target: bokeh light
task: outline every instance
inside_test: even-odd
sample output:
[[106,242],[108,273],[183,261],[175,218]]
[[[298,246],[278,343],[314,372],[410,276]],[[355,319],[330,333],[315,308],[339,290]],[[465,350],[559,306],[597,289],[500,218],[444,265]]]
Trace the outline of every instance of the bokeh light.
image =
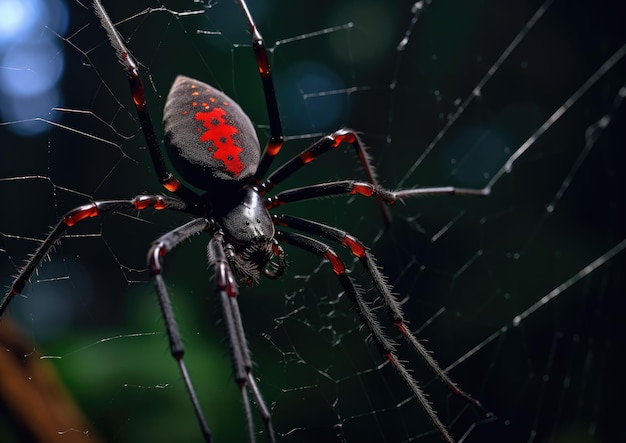
[[6,125],[7,129],[21,136],[33,136],[47,129],[46,120],[50,120],[50,113],[53,107],[62,105],[62,97],[59,84],[64,68],[64,58],[59,37],[65,32],[68,22],[68,12],[64,0],[0,0],[0,99],[2,103],[0,110],[0,121],[11,124]]

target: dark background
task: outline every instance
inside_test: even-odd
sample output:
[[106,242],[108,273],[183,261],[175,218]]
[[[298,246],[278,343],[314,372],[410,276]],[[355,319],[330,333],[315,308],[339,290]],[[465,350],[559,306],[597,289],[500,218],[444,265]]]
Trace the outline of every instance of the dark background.
[[[455,438],[466,441],[609,442],[626,438],[623,422],[620,352],[624,349],[623,313],[625,220],[624,215],[624,107],[613,105],[626,76],[624,59],[602,77],[494,184],[489,199],[439,197],[395,204],[393,227],[385,231],[375,204],[367,199],[329,199],[286,206],[283,211],[345,227],[371,247],[400,297],[409,323],[453,379],[498,417],[492,421],[451,396],[411,350],[402,346],[399,351]],[[250,2],[250,7],[271,51],[273,73],[288,142],[277,163],[298,152],[318,137],[343,125],[362,131],[383,183],[388,188],[448,185],[483,188],[513,154],[623,43],[623,7],[608,1],[593,3],[555,1],[431,151],[429,145],[540,6],[541,2],[426,2],[420,16],[411,12],[412,2]],[[61,358],[52,361],[98,432],[108,441],[199,441],[197,428],[175,364],[169,356],[156,301],[145,271],[145,254],[152,239],[188,219],[178,214],[143,214],[87,221],[71,232],[9,312],[36,341],[37,351]],[[254,369],[282,441],[439,441],[439,436],[397,376],[365,338],[328,265],[289,248],[290,268],[283,279],[242,289],[240,303],[256,365]],[[61,107],[85,112],[54,110],[44,117],[58,122],[36,138],[21,138],[10,132],[13,124],[1,126],[0,178],[40,175],[46,179],[0,180],[0,275],[6,286],[36,242],[64,212],[91,199],[122,198],[145,192],[159,192],[132,104],[125,77],[93,13],[79,3],[69,3],[69,27],[59,40],[65,60]],[[231,1],[212,2],[202,16],[177,16],[165,11],[142,13],[159,2],[104,3],[141,67],[156,127],[169,86],[179,72],[213,84],[237,100],[257,126],[262,144],[268,136],[264,102],[244,20]],[[197,238],[166,257],[166,274],[187,349],[186,359],[216,441],[244,441],[244,422],[204,258],[206,239]],[[287,187],[340,178],[361,177],[351,150],[326,154],[288,182]],[[612,121],[596,138],[585,131],[607,114]],[[201,8],[200,3],[162,2],[174,12]],[[17,428],[8,417],[0,423],[11,441],[19,441]],[[365,289],[369,283],[355,264],[353,275]],[[528,309],[547,295],[555,296],[536,310]],[[411,30],[405,50],[396,50],[407,30]],[[315,36],[306,35],[337,26],[341,29]],[[600,256],[605,264],[583,271]],[[195,30],[220,31],[221,35],[198,34]]]

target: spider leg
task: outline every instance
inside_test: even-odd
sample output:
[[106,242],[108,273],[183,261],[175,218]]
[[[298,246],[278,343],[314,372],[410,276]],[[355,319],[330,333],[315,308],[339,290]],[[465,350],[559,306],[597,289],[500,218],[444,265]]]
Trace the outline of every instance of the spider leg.
[[[275,186],[297,171],[303,166],[311,162],[318,156],[342,145],[347,143],[353,146],[361,163],[361,165],[366,174],[368,181],[378,187],[378,183],[374,167],[364,145],[356,133],[349,129],[341,129],[319,140],[299,154],[295,156],[278,168],[260,185],[260,191],[262,194],[269,191]],[[391,221],[391,215],[387,206],[383,204],[379,201],[379,206],[387,226]]]
[[266,266],[263,270],[264,275],[268,278],[274,280],[280,278],[284,272],[287,266],[286,256],[285,252],[275,239],[274,239],[272,244],[274,256],[278,257],[278,262],[274,267],[274,269],[270,269]]
[[420,387],[404,366],[394,354],[395,344],[385,336],[381,327],[371,309],[363,298],[362,294],[347,274],[344,263],[334,251],[325,243],[298,233],[276,231],[276,238],[329,260],[334,272],[338,277],[345,292],[354,306],[361,320],[370,332],[373,341],[382,355],[392,363],[405,382],[419,401],[433,423],[447,442],[453,443],[454,441],[430,404]]
[[40,263],[49,253],[62,236],[66,229],[85,219],[99,216],[109,212],[142,210],[150,207],[158,210],[169,209],[184,211],[187,207],[185,203],[175,198],[157,195],[141,195],[129,200],[114,200],[98,201],[74,208],[65,214],[53,228],[15,278],[9,290],[0,303],[0,317],[4,313],[13,298],[22,291],[28,281]]
[[420,355],[437,375],[449,388],[455,395],[459,396],[476,407],[483,409],[481,403],[459,388],[450,378],[428,351],[416,338],[408,327],[403,315],[401,307],[387,282],[386,278],[370,252],[358,239],[347,232],[331,226],[309,220],[287,215],[273,215],[274,223],[281,226],[286,226],[319,236],[338,243],[349,248],[352,254],[357,257],[368,273],[376,290],[381,296],[384,308],[387,313],[392,324],[397,327],[405,338]]
[[279,193],[274,196],[267,199],[266,206],[269,210],[285,203],[332,196],[360,194],[369,197],[374,197],[388,204],[392,204],[399,200],[415,197],[442,195],[460,195],[485,196],[489,194],[489,189],[473,189],[450,187],[440,187],[407,189],[395,191],[388,190],[372,183],[353,180],[344,180],[318,184],[286,190]]
[[162,186],[169,191],[189,202],[194,202],[198,200],[196,194],[186,187],[167,170],[161,149],[148,109],[143,85],[138,65],[125,45],[122,38],[99,0],[93,0],[94,10],[107,34],[111,44],[115,50],[120,61],[126,70],[133,100],[156,174]]
[[279,152],[284,142],[284,137],[278,109],[278,102],[276,96],[267,52],[263,38],[255,23],[247,5],[244,0],[239,0],[239,4],[242,9],[248,23],[249,29],[252,35],[252,45],[262,82],[268,114],[270,131],[270,137],[264,151],[254,177],[257,182],[265,175],[271,164],[274,158]]
[[222,231],[217,231],[209,243],[208,248],[208,256],[210,263],[214,266],[216,288],[223,312],[223,319],[226,329],[230,349],[235,381],[241,390],[248,425],[249,439],[250,443],[255,441],[254,426],[247,393],[246,386],[250,389],[258,408],[270,442],[275,443],[275,436],[270,413],[252,375],[252,363],[237,300],[238,288],[223,246],[223,235]]
[[211,442],[211,434],[201,409],[200,404],[194,389],[188,372],[183,360],[184,349],[166,286],[162,274],[162,257],[183,241],[212,227],[212,223],[203,218],[198,218],[163,235],[153,243],[148,254],[148,267],[154,280],[161,311],[169,341],[170,353],[178,363],[188,394],[192,401],[193,407],[201,428],[202,433],[206,442]]

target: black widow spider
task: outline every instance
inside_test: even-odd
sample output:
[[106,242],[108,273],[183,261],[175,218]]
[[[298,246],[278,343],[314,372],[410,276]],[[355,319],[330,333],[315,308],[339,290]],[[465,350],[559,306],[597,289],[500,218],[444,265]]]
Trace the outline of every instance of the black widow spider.
[[[385,205],[410,197],[445,194],[487,195],[488,191],[445,187],[389,191],[378,185],[369,157],[357,134],[350,129],[341,129],[319,140],[278,168],[263,180],[284,141],[267,53],[263,41],[244,0],[238,0],[252,35],[252,45],[264,89],[271,135],[263,154],[251,121],[235,102],[223,93],[197,80],[182,76],[176,78],[167,98],[163,119],[166,149],[175,171],[183,180],[204,192],[198,195],[167,170],[148,110],[138,67],[99,0],[93,0],[94,9],[128,75],[132,96],[156,173],[164,188],[176,196],[156,195],[139,195],[130,200],[111,200],[97,201],[72,209],[60,220],[19,273],[0,305],[1,316],[15,295],[21,292],[35,269],[66,230],[82,220],[112,212],[142,210],[147,208],[176,210],[198,217],[163,235],[152,244],[147,259],[149,271],[154,281],[172,355],[178,364],[205,441],[211,441],[211,434],[183,360],[184,350],[162,274],[162,258],[184,240],[203,232],[209,233],[208,259],[214,270],[217,295],[220,301],[230,349],[235,381],[241,389],[250,442],[256,440],[248,390],[257,405],[270,442],[276,441],[269,410],[253,377],[251,359],[237,302],[238,288],[236,277],[251,285],[261,274],[270,279],[280,278],[286,267],[285,253],[279,242],[287,243],[327,259],[380,353],[391,362],[423,407],[443,438],[449,442],[453,440],[425,397],[420,387],[394,353],[394,344],[385,334],[372,311],[347,273],[343,262],[330,246],[310,235],[341,244],[357,257],[367,271],[392,323],[451,390],[478,408],[481,404],[456,386],[406,326],[400,306],[370,252],[358,239],[343,230],[314,221],[281,214],[270,215],[269,211],[286,203],[321,197],[358,194],[374,198],[379,202],[386,222],[391,221]],[[280,192],[271,197],[263,196],[317,156],[345,144],[355,148],[368,181],[344,180],[312,185]],[[275,225],[288,227],[305,233],[275,231]]]

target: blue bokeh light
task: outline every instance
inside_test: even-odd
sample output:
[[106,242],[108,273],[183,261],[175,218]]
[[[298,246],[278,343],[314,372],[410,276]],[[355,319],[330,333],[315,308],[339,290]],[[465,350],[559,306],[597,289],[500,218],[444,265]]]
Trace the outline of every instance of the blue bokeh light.
[[1,66],[11,68],[0,71],[0,88],[4,94],[12,95],[16,98],[44,94],[50,89],[55,88],[60,79],[63,72],[64,61],[63,57],[56,57],[57,45],[52,41],[48,39],[40,42],[16,44],[4,54],[0,62]]
[[41,0],[0,0],[0,43],[3,44],[25,38],[30,34],[38,21],[39,21],[42,8],[37,5]]
[[31,136],[46,131],[47,125],[41,121],[50,119],[50,112],[54,106],[62,106],[62,96],[59,83],[63,73],[64,61],[59,35],[65,34],[69,18],[64,0],[0,0],[0,101],[0,122],[5,123],[4,127],[14,133],[23,136]]

